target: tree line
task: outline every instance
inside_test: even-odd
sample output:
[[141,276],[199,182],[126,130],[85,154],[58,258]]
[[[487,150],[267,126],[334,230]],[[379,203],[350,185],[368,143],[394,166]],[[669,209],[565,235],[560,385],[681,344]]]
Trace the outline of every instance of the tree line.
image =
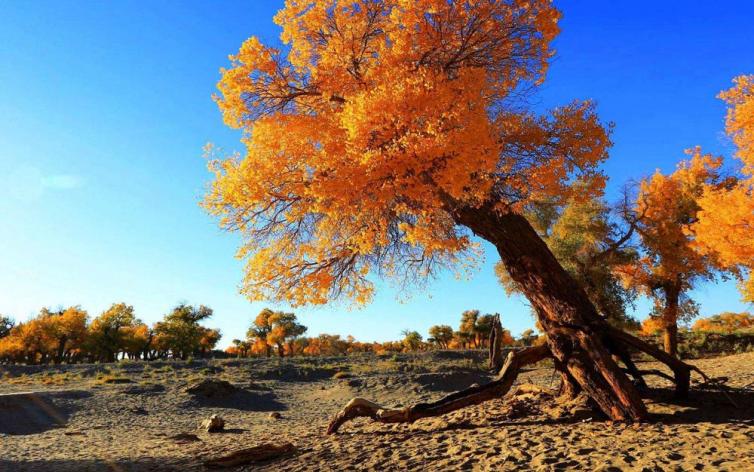
[[[458,328],[454,330],[450,325],[435,325],[430,327],[426,338],[416,330],[403,330],[400,340],[381,342],[362,342],[349,335],[345,337],[335,334],[320,334],[314,337],[306,337],[307,327],[300,323],[294,313],[264,309],[253,319],[244,339],[234,339],[224,353],[214,351],[221,336],[220,330],[203,327],[200,322],[212,317],[212,308],[179,304],[151,327],[136,317],[132,306],[117,302],[90,322],[88,313],[78,306],[52,310],[44,307],[36,316],[25,322],[15,323],[11,317],[0,315],[0,362],[31,364],[93,362],[114,362],[119,359],[150,360],[173,358],[184,360],[192,356],[205,357],[211,353],[239,357],[338,356],[361,352],[388,353],[424,351],[434,349],[488,349],[496,314],[481,314],[479,310],[466,310],[461,315]],[[754,334],[754,315],[747,312],[737,313],[725,312],[710,317],[698,319],[691,328],[692,332],[726,334]],[[543,338],[531,329],[525,330],[515,339],[507,329],[502,329],[501,345],[524,347],[543,342]],[[663,323],[656,317],[650,316],[641,323],[630,322],[630,329],[645,337],[654,337],[663,332]]]
[[0,316],[0,362],[30,364],[92,362],[113,362],[122,358],[149,360],[172,358],[186,359],[192,356],[204,356],[214,349],[221,337],[220,331],[202,326],[200,322],[212,317],[212,309],[205,306],[196,307],[180,303],[151,327],[136,317],[133,306],[122,303],[115,303],[90,322],[88,313],[78,305],[54,310],[44,308],[33,318],[17,324],[8,316]]

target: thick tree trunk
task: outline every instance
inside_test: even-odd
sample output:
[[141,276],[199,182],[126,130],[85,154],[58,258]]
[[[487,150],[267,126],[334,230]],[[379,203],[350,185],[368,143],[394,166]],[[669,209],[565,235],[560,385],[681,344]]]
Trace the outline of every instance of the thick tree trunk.
[[665,352],[673,356],[677,356],[677,346],[678,330],[677,323],[679,307],[680,289],[673,287],[667,287],[665,290],[665,305],[662,318],[663,330],[663,344]]
[[558,262],[544,242],[523,216],[515,213],[500,214],[490,207],[483,206],[479,208],[461,208],[456,213],[457,221],[471,229],[475,233],[495,246],[510,275],[530,302],[547,337],[547,344],[558,363],[599,406],[602,411],[613,420],[640,420],[647,417],[647,411],[635,387],[613,360],[603,341],[607,333],[607,323],[597,312],[583,290]]
[[[478,209],[468,208],[457,212],[457,222],[467,226],[477,234],[495,245],[511,277],[530,301],[546,334],[547,344],[511,352],[495,381],[485,385],[472,387],[447,396],[437,401],[390,410],[363,398],[354,398],[332,419],[327,431],[334,434],[343,423],[358,417],[369,417],[378,422],[389,423],[411,422],[424,417],[436,416],[502,396],[510,389],[521,367],[551,356],[561,377],[560,395],[569,399],[583,390],[612,420],[643,420],[648,414],[636,388],[613,359],[614,355],[626,365],[626,371],[633,376],[639,387],[644,387],[643,374],[661,375],[676,381],[676,395],[683,398],[688,393],[691,371],[697,371],[706,381],[710,380],[701,370],[670,355],[655,346],[609,325],[597,312],[585,293],[561,266],[525,218],[514,213],[501,215],[483,207]],[[629,349],[635,349],[648,354],[673,370],[674,378],[658,370],[640,371],[630,359]]]

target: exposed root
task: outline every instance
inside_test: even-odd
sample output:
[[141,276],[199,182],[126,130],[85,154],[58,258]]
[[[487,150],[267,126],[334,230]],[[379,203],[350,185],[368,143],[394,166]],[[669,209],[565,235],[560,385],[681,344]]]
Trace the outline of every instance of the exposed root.
[[610,337],[627,347],[632,347],[649,355],[665,365],[673,371],[676,396],[680,398],[684,398],[688,396],[690,381],[690,375],[692,371],[699,373],[705,380],[709,379],[700,369],[684,362],[669,354],[655,346],[619,329],[609,326],[608,328]]
[[421,403],[403,408],[396,409],[386,408],[378,404],[362,398],[354,398],[334,417],[328,426],[327,433],[332,434],[337,432],[341,425],[357,417],[368,417],[378,422],[387,423],[411,423],[421,418],[439,416],[469,406],[479,404],[492,399],[501,397],[509,391],[518,375],[521,367],[529,364],[533,364],[550,356],[550,352],[547,345],[526,348],[509,353],[504,366],[494,381],[480,386],[471,387],[454,393],[434,402],[428,403]]

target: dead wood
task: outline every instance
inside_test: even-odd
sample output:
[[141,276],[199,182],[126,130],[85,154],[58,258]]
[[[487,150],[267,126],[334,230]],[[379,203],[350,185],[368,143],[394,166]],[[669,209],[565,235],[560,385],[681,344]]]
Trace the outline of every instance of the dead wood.
[[226,455],[205,461],[204,465],[209,468],[227,468],[240,466],[256,462],[264,462],[290,454],[296,449],[292,444],[287,442],[282,444],[266,443],[249,448],[238,450]]
[[386,408],[378,404],[363,398],[354,398],[335,416],[328,426],[327,433],[331,434],[336,433],[343,424],[355,418],[362,417],[368,417],[377,422],[388,423],[411,423],[421,418],[439,416],[469,406],[478,404],[496,398],[500,398],[508,392],[516,379],[522,366],[536,363],[550,356],[548,346],[535,346],[512,352],[507,357],[505,364],[495,380],[484,385],[471,387],[452,394],[432,403],[421,403],[403,408]]

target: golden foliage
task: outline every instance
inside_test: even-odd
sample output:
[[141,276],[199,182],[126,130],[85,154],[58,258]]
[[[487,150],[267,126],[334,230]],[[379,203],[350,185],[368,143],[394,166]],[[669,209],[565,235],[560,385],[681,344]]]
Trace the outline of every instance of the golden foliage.
[[245,239],[237,255],[246,261],[242,292],[253,300],[283,300],[294,304],[321,304],[341,295],[363,304],[371,298],[374,284],[366,277],[371,271],[406,282],[422,281],[445,265],[463,269],[474,261],[469,234],[455,224],[452,209],[459,205],[477,205],[490,199],[519,209],[535,198],[568,196],[574,175],[589,183],[585,193],[601,189],[605,180],[596,170],[609,144],[608,132],[598,121],[592,103],[575,102],[540,117],[524,110],[520,96],[542,83],[551,54],[550,43],[557,34],[560,14],[548,0],[453,1],[441,0],[289,0],[275,18],[287,52],[268,47],[255,38],[248,39],[223,71],[216,100],[228,125],[244,130],[245,155],[210,161],[215,178],[203,204],[223,228],[241,233]]
[[726,181],[726,185],[706,186],[704,195],[700,200],[701,209],[698,220],[693,229],[701,250],[707,253],[716,254],[720,261],[730,269],[742,272],[742,276],[748,273],[748,279],[742,279],[741,291],[745,300],[754,302],[754,279],[750,276],[754,268],[754,75],[737,77],[734,82],[735,86],[719,95],[729,106],[726,123],[726,128],[737,147],[737,157],[743,162],[742,175],[736,182]]

